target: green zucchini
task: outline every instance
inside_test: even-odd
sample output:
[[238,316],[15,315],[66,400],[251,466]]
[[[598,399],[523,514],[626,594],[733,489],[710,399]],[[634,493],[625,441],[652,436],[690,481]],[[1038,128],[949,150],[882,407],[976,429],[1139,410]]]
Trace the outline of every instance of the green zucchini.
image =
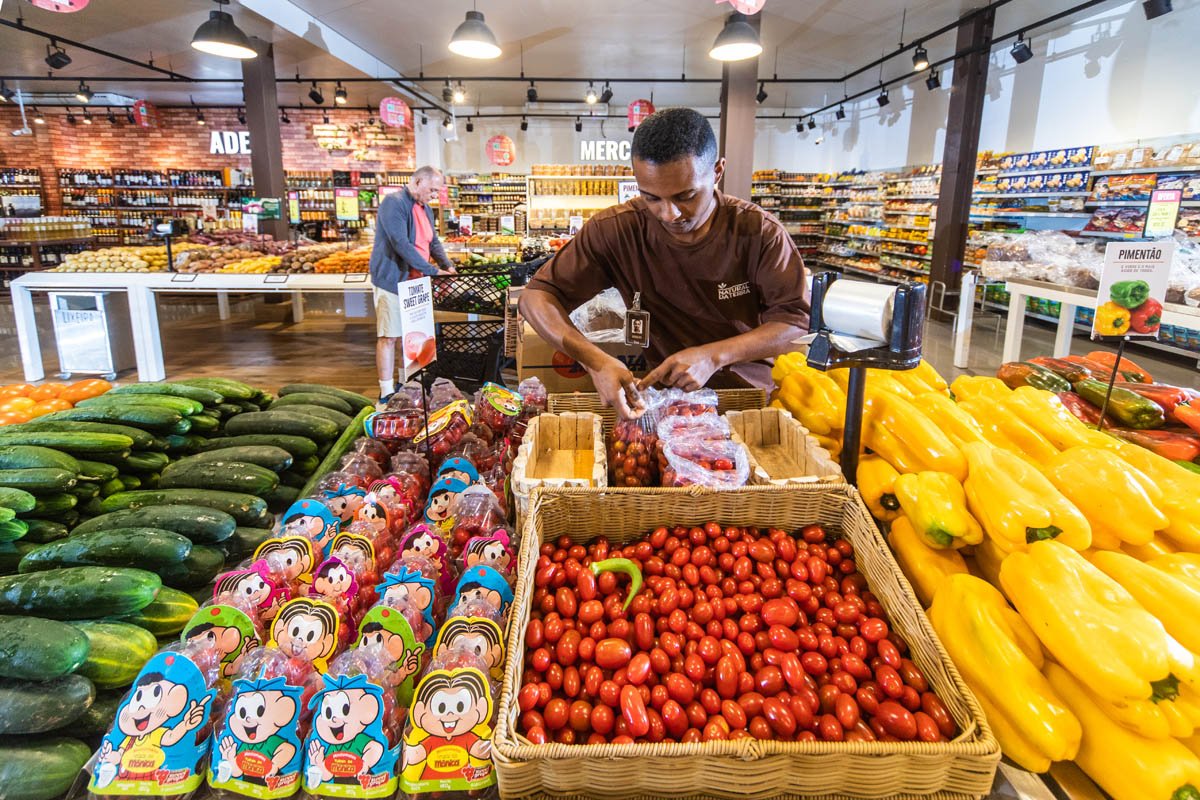
[[34,508],[30,511],[20,515],[38,518],[49,518],[53,519],[74,508],[80,502],[75,496],[67,493],[57,493],[55,494],[46,494],[37,496]]
[[199,452],[208,452],[216,450],[241,447],[264,446],[278,447],[287,451],[296,459],[315,457],[317,450],[317,445],[312,439],[302,436],[254,434],[231,436],[210,439],[200,445]]
[[126,691],[118,690],[97,691],[96,696],[90,708],[82,715],[71,723],[69,732],[85,738],[99,738],[106,734],[113,724],[120,704]]
[[329,448],[322,461],[304,486],[300,490],[300,496],[307,496],[312,493],[321,477],[337,468],[338,460],[352,447],[355,440],[362,434],[364,421],[375,409],[371,407],[361,409],[351,424],[347,426],[337,440],[329,443]]
[[234,563],[252,555],[263,542],[275,535],[274,531],[270,528],[248,527],[239,526],[232,537],[220,543],[216,546],[222,549],[228,562]]
[[246,446],[226,448],[194,454],[178,460],[171,465],[172,470],[187,465],[225,461],[231,461],[256,465],[275,472],[279,472],[292,466],[293,458],[288,451],[278,447],[268,446]]
[[[0,446],[9,445],[36,445],[61,450],[76,456],[94,457],[94,454],[113,454],[128,453],[134,444],[132,438],[124,435],[104,433],[24,430],[14,430],[15,426],[11,426],[0,431]],[[71,412],[55,412],[40,419],[44,419],[55,414]]]
[[33,615],[56,619],[81,619],[132,614],[152,602],[163,581],[155,573],[141,569],[86,566],[59,569],[31,574],[0,577],[0,613]]
[[159,591],[153,602],[136,613],[113,619],[117,621],[125,622],[141,627],[156,637],[171,636],[180,633],[199,608],[197,601],[190,595],[182,591],[164,586]]
[[[45,415],[29,422],[7,427],[5,431],[19,432],[24,431],[36,432],[79,433],[99,433],[126,436],[133,440],[132,447],[138,449],[163,449],[156,441],[156,437],[149,432],[133,426],[108,423],[72,421],[48,421]],[[63,448],[53,444],[47,446],[62,450]]]
[[287,486],[299,489],[307,482],[307,477],[294,470],[289,469],[279,473],[281,486]]
[[140,508],[116,511],[95,517],[82,523],[74,529],[73,534],[77,535],[100,531],[128,528],[155,528],[174,532],[198,544],[209,544],[222,541],[232,536],[236,527],[236,520],[226,512],[199,505],[152,505]]
[[224,551],[215,546],[195,545],[187,557],[177,564],[161,567],[156,570],[166,586],[178,589],[188,589],[207,585],[223,570],[225,562]]
[[344,400],[331,394],[314,392],[298,392],[285,395],[274,401],[268,408],[273,409],[294,405],[315,405],[335,410],[347,415],[352,415],[358,409]]
[[302,404],[294,404],[285,406],[278,410],[289,412],[295,412],[326,419],[338,426],[339,431],[352,423],[352,416],[339,411],[321,406]]
[[219,460],[199,463],[181,461],[167,467],[161,475],[160,488],[171,488],[211,489],[236,492],[244,492],[260,496],[274,490],[279,484],[278,476],[271,470],[257,465],[233,460]]
[[204,436],[218,432],[222,423],[219,418],[215,416],[201,413],[192,415],[187,418],[192,426],[192,432],[201,436]]
[[87,399],[75,404],[76,409],[82,407],[86,408],[104,406],[140,406],[144,405],[157,406],[177,412],[182,415],[187,416],[202,412],[204,404],[187,398],[154,394],[119,395],[115,396],[107,394]]
[[326,385],[309,383],[298,383],[285,386],[279,390],[279,396],[285,396],[298,393],[312,392],[332,395],[345,401],[356,411],[365,408],[374,408],[375,401],[367,397],[357,393]]
[[10,469],[0,470],[0,485],[21,489],[36,494],[46,494],[64,491],[74,486],[76,482],[76,473],[56,467],[46,468]]
[[20,519],[10,519],[0,523],[0,543],[9,543],[23,538],[28,533],[28,523]]
[[110,390],[106,395],[125,395],[134,394],[139,395],[148,394],[152,395],[182,397],[206,405],[220,404],[224,399],[223,395],[218,392],[181,383],[169,382],[144,382],[118,386]]
[[90,707],[95,696],[95,687],[89,679],[81,675],[71,674],[45,681],[27,681],[12,679],[0,679],[0,734],[36,734],[61,728],[80,716]]
[[74,672],[89,655],[89,643],[87,637],[71,625],[53,620],[24,616],[0,616],[0,677],[27,680],[47,680]]
[[85,503],[90,500],[99,496],[100,492],[100,485],[94,482],[88,481],[77,481],[75,486],[69,489],[68,492],[76,497],[79,503]]
[[130,623],[107,621],[79,621],[71,624],[85,634],[89,642],[88,657],[75,673],[90,679],[98,689],[114,689],[130,685],[144,666],[154,655],[158,648],[156,636],[141,627]]
[[281,409],[261,412],[249,412],[232,417],[226,424],[225,430],[232,435],[259,433],[294,435],[304,436],[318,442],[325,442],[336,438],[341,430],[339,426],[328,420],[299,412]]
[[220,394],[226,399],[232,399],[249,401],[254,399],[259,394],[258,390],[246,384],[231,379],[202,377],[178,381],[174,383],[210,390]]
[[126,471],[138,473],[148,473],[162,471],[171,461],[167,454],[159,452],[134,450],[125,460],[123,467]]
[[255,525],[264,518],[271,519],[267,512],[265,502],[255,496],[242,493],[196,489],[161,489],[120,492],[101,501],[100,508],[102,513],[155,505],[200,505],[224,511],[234,517],[238,524]]
[[56,468],[75,474],[80,472],[80,465],[77,459],[70,455],[61,451],[45,447],[30,445],[11,445],[0,448],[0,470],[26,469],[33,468]]
[[10,737],[0,742],[0,785],[3,789],[4,800],[51,800],[67,792],[92,754],[92,748],[75,738],[55,737]]
[[68,535],[69,531],[66,525],[56,521],[44,519],[29,519],[24,521],[28,524],[28,531],[23,541],[32,544],[44,544],[64,538]]
[[19,541],[0,543],[0,575],[13,575],[17,574],[19,563],[26,553],[38,546],[23,539]]
[[104,483],[117,477],[119,470],[115,465],[96,461],[84,460],[78,460],[78,479]]
[[34,509],[36,502],[34,495],[22,489],[0,486],[0,506],[10,509],[18,514],[30,512]]
[[176,533],[162,529],[138,527],[94,531],[71,536],[39,547],[25,556],[19,566],[19,573],[38,572],[62,567],[89,566],[137,567],[157,572],[162,568],[176,565],[186,558],[193,546],[190,540]]

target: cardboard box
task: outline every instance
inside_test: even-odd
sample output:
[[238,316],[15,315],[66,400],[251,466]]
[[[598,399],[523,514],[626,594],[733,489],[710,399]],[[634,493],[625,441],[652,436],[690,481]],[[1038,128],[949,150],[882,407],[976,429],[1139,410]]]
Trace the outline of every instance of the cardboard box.
[[[516,354],[518,378],[522,379],[537,376],[551,393],[575,392],[593,392],[595,388],[590,376],[580,364],[568,355],[551,346],[526,322],[522,327]],[[648,371],[645,349],[626,345],[622,342],[595,342],[603,351],[621,360],[636,377],[644,376]]]

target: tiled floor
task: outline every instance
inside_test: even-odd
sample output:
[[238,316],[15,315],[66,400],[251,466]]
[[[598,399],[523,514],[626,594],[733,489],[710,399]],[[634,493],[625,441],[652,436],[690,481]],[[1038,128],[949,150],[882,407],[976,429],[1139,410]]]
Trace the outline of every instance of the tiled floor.
[[[310,295],[305,297],[308,310],[304,322],[292,324],[290,303],[266,304],[259,295],[233,299],[231,319],[219,321],[215,298],[178,296],[159,299],[159,310],[167,378],[219,374],[270,388],[297,381],[325,382],[370,394],[377,389],[374,368],[374,319],[347,317],[339,306],[341,296]],[[992,374],[999,365],[1004,330],[994,315],[976,319],[969,370],[953,369],[951,325],[929,322],[925,338],[926,356],[948,379],[964,371],[974,374]],[[1200,382],[1195,360],[1132,347],[1130,355],[1162,381],[1196,388]],[[0,298],[0,382],[17,382],[23,379],[11,306],[7,295]],[[47,374],[51,380],[58,368],[48,306],[43,296],[37,296],[37,311]],[[1027,357],[1051,352],[1054,331],[1048,324],[1029,322],[1026,329],[1023,354]],[[1071,350],[1078,355],[1097,348],[1085,338],[1077,335]],[[120,376],[126,380],[135,380],[133,371]]]

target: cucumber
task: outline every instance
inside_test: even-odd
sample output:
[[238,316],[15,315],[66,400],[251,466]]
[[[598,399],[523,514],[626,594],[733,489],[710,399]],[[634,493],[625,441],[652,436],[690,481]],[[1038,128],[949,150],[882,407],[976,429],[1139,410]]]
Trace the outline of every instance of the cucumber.
[[22,573],[38,572],[62,567],[89,566],[137,567],[156,572],[179,563],[187,557],[193,546],[190,540],[174,532],[153,528],[138,527],[93,531],[89,533],[74,534],[65,539],[43,545],[27,554],[21,561],[18,571]]
[[0,470],[0,485],[7,486],[11,488],[19,488],[34,494],[47,494],[64,491],[74,486],[76,482],[76,473],[56,467],[46,468],[10,469]]
[[154,432],[174,432],[183,415],[173,410],[154,405],[114,403],[88,407],[78,407],[45,415],[45,419],[52,421],[77,421],[122,424]]
[[90,500],[99,496],[100,492],[100,485],[94,482],[86,481],[77,481],[75,486],[69,489],[68,492],[77,498],[78,503],[85,503]]
[[257,403],[246,400],[237,399],[230,402],[237,405],[238,405],[242,412],[262,410]]
[[173,456],[182,453],[190,452],[194,444],[189,435],[172,434],[165,437],[164,446],[164,451]]
[[104,483],[117,477],[119,470],[115,465],[89,460],[77,460],[78,467],[77,474],[78,480],[86,480]]
[[89,679],[81,675],[73,674],[39,682],[5,679],[0,680],[0,734],[36,734],[60,728],[82,715],[91,705],[95,696],[95,687]]
[[219,460],[199,463],[176,462],[163,471],[160,481],[161,488],[183,488],[206,489],[248,493],[261,496],[277,488],[279,483],[278,476],[271,470],[257,465],[233,460]]
[[130,623],[107,621],[79,621],[71,624],[88,637],[89,649],[86,660],[76,673],[90,679],[97,689],[112,689],[128,686],[135,680],[139,672],[158,650],[157,638],[142,627]]
[[317,450],[317,444],[311,439],[303,436],[246,434],[248,435],[232,436],[210,439],[200,445],[199,452],[209,452],[215,450],[242,447],[267,446],[276,447],[286,450],[296,459],[315,457]]
[[51,737],[12,737],[0,742],[0,783],[4,800],[52,800],[68,791],[91,756],[93,750],[85,743],[73,738],[55,736]]
[[209,544],[223,541],[233,535],[236,527],[236,520],[227,513],[212,508],[195,505],[156,505],[133,509],[116,511],[98,516],[84,522],[74,529],[73,535],[125,528],[155,528],[174,532],[198,544]]
[[364,420],[373,412],[373,406],[359,411],[352,424],[346,427],[337,440],[329,443],[329,447],[320,464],[309,478],[308,482],[300,490],[300,496],[308,496],[315,488],[322,476],[336,469],[340,458],[351,449],[355,440],[362,434]]
[[140,394],[125,396],[114,396],[107,394],[87,399],[75,404],[76,408],[87,408],[105,406],[140,406],[144,405],[157,406],[177,412],[182,415],[187,416],[201,412],[204,407],[203,403],[181,397],[152,394]]
[[246,527],[239,526],[233,536],[217,545],[225,554],[227,562],[234,563],[252,555],[263,542],[275,535],[274,531],[270,528]]
[[[30,422],[6,427],[6,431],[18,432],[25,431],[35,432],[80,433],[98,433],[127,436],[133,441],[132,447],[138,449],[162,449],[156,442],[156,437],[147,431],[132,426],[108,423],[69,421],[48,421],[45,415]],[[46,445],[61,450],[57,445]]]
[[352,417],[339,411],[321,406],[302,404],[295,404],[286,406],[278,410],[301,413],[329,420],[339,427],[339,431],[352,423]]
[[118,477],[127,490],[136,490],[141,488],[143,483],[142,479],[138,476],[122,473]]
[[221,424],[220,419],[216,416],[202,413],[192,415],[187,418],[192,426],[191,431],[196,434],[203,436],[214,434],[219,431]]
[[224,402],[217,405],[212,409],[221,417],[226,418],[243,412],[244,410],[241,406],[231,403]]
[[182,397],[206,405],[220,404],[224,399],[223,395],[218,392],[181,383],[167,382],[145,382],[114,387],[105,395],[139,395],[148,394],[152,395]]
[[22,541],[32,544],[44,544],[64,538],[69,535],[68,527],[59,522],[43,519],[30,519],[25,520],[28,526],[28,531]]
[[105,482],[100,486],[100,497],[104,498],[126,489],[125,485],[118,477]]
[[162,471],[170,462],[170,457],[165,453],[150,451],[138,451],[134,450],[124,461],[123,468],[127,471],[138,473],[148,473]]
[[234,447],[200,453],[183,458],[172,464],[171,470],[187,465],[225,461],[232,461],[256,465],[275,472],[279,472],[289,468],[293,462],[293,458],[288,451],[278,447],[266,446],[247,446],[243,447]]
[[156,637],[172,636],[183,630],[187,623],[199,609],[198,602],[191,595],[179,590],[164,586],[159,592],[152,603],[135,613],[121,617],[113,618],[114,621],[126,622],[141,627]]
[[121,690],[98,691],[91,707],[82,715],[71,723],[69,732],[85,738],[99,738],[106,734],[112,726],[125,691]]
[[0,448],[0,470],[5,470],[39,468],[56,468],[76,474],[80,472],[80,465],[77,459],[64,452],[50,448],[30,445],[11,445]]
[[0,507],[8,508],[17,513],[27,513],[34,509],[37,499],[30,493],[21,489],[0,486]]
[[281,484],[271,491],[262,495],[263,499],[268,503],[268,508],[277,513],[282,513],[293,503],[299,498],[299,487],[286,486]]
[[0,543],[9,543],[23,538],[28,533],[28,523],[20,519],[10,519],[0,523]]
[[143,608],[151,602],[163,583],[157,574],[139,569],[86,566],[58,569],[32,574],[0,577],[0,613],[40,616],[52,619],[86,619],[130,614]]
[[100,504],[101,513],[159,505],[198,505],[221,510],[234,517],[238,524],[255,526],[264,519],[271,520],[264,501],[257,497],[242,493],[197,489],[163,489],[121,492],[104,499]]
[[87,637],[74,627],[62,622],[27,616],[0,616],[0,677],[28,680],[47,680],[74,672],[88,656],[89,646]]
[[[81,432],[14,430],[15,425],[0,432],[0,446],[9,445],[36,445],[60,450],[78,456],[93,457],[86,454],[113,454],[128,453],[134,444],[131,437],[120,434]],[[39,419],[43,419],[58,414],[71,412],[55,412]]]
[[341,430],[339,426],[328,420],[299,412],[281,409],[270,411],[244,413],[231,418],[226,424],[225,428],[227,432],[233,435],[260,433],[294,435],[304,436],[318,442],[325,442],[336,438]]
[[328,408],[349,415],[353,414],[357,409],[350,404],[340,398],[330,394],[313,392],[299,392],[281,396],[270,405],[269,410],[294,405],[313,405]]
[[280,481],[281,486],[287,486],[299,489],[307,482],[307,477],[294,470],[285,470],[279,473]]
[[321,442],[318,448],[317,455],[322,461],[332,448],[332,441]]
[[226,399],[251,401],[260,393],[256,389],[238,381],[221,378],[194,378],[174,383],[210,390],[220,394]]
[[162,567],[157,570],[166,586],[178,589],[187,589],[206,586],[224,569],[225,559],[224,551],[215,546],[195,545],[187,557],[179,563]]
[[62,514],[74,508],[79,502],[75,496],[67,493],[37,495],[34,507],[31,511],[21,515],[38,518],[56,518]]
[[29,543],[23,539],[13,542],[0,543],[0,575],[16,575],[19,563],[26,553],[36,548],[37,544]]
[[279,390],[279,395],[283,397],[291,394],[311,392],[330,395],[340,398],[350,405],[355,412],[367,407],[374,408],[375,401],[367,397],[357,393],[321,384],[303,383],[298,383],[285,386]]

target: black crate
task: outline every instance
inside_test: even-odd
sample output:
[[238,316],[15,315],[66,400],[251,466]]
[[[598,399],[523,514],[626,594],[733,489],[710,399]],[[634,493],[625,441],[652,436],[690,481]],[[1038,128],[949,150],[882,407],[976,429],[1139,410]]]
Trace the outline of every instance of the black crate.
[[509,265],[477,271],[462,272],[458,274],[431,276],[435,310],[496,316],[503,316],[507,288],[513,283],[513,271]]
[[503,356],[504,334],[504,322],[478,321],[474,322],[447,322],[437,324],[438,357],[429,369],[437,376],[449,379],[465,391],[475,391],[485,382],[500,382],[500,373]]

